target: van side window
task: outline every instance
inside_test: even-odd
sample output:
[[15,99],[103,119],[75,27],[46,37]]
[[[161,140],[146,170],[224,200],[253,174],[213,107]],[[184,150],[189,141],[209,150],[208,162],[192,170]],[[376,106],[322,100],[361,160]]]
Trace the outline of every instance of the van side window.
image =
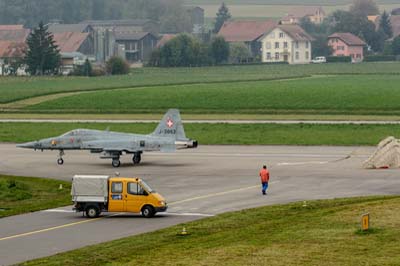
[[133,183],[131,182],[126,185],[128,185],[128,189],[127,190],[129,194],[136,195],[138,194],[138,185],[137,183]]
[[142,186],[137,183],[128,183],[128,189],[127,189],[129,194],[136,195],[145,195],[145,191]]
[[113,193],[122,193],[123,187],[122,182],[112,182],[112,186],[111,191]]

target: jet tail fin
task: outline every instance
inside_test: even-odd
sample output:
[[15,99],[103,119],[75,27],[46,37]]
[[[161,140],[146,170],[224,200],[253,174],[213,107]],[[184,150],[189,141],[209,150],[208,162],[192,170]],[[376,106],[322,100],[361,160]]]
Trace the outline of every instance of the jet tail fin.
[[168,137],[173,138],[177,140],[187,140],[184,130],[179,110],[177,109],[169,109],[160,122],[155,130],[152,134],[154,136],[164,137]]

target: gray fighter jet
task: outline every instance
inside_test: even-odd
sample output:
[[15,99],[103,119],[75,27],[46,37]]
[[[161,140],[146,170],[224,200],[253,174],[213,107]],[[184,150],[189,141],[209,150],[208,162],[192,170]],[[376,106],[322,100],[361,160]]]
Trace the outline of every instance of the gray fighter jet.
[[112,159],[112,167],[120,167],[120,156],[124,154],[133,154],[132,158],[133,164],[139,164],[141,160],[141,154],[145,151],[150,151],[173,152],[177,149],[192,148],[197,148],[198,141],[186,138],[180,115],[179,110],[175,109],[169,109],[153,133],[147,135],[116,132],[85,129],[76,129],[59,136],[40,140],[17,145],[17,147],[26,148],[37,150],[59,150],[59,156],[57,163],[61,166],[64,162],[63,157],[65,150],[90,150],[91,153],[99,153],[101,159]]

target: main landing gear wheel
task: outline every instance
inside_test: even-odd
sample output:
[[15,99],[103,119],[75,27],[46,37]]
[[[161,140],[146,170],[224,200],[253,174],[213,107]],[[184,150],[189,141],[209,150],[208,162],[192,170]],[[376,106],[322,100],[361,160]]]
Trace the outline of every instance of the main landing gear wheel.
[[57,161],[57,162],[58,165],[62,165],[64,162],[65,161],[61,158],[60,157]]
[[113,159],[112,162],[112,166],[116,168],[120,166],[120,164],[121,164],[119,159]]
[[139,164],[141,160],[141,153],[137,153],[133,156],[132,160],[134,164]]

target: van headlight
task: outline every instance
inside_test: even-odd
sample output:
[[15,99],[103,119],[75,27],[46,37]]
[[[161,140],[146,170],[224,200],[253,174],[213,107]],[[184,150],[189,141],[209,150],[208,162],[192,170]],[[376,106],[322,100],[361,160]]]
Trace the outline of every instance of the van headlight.
[[166,202],[164,201],[159,201],[159,203],[161,206],[165,206],[166,204]]

